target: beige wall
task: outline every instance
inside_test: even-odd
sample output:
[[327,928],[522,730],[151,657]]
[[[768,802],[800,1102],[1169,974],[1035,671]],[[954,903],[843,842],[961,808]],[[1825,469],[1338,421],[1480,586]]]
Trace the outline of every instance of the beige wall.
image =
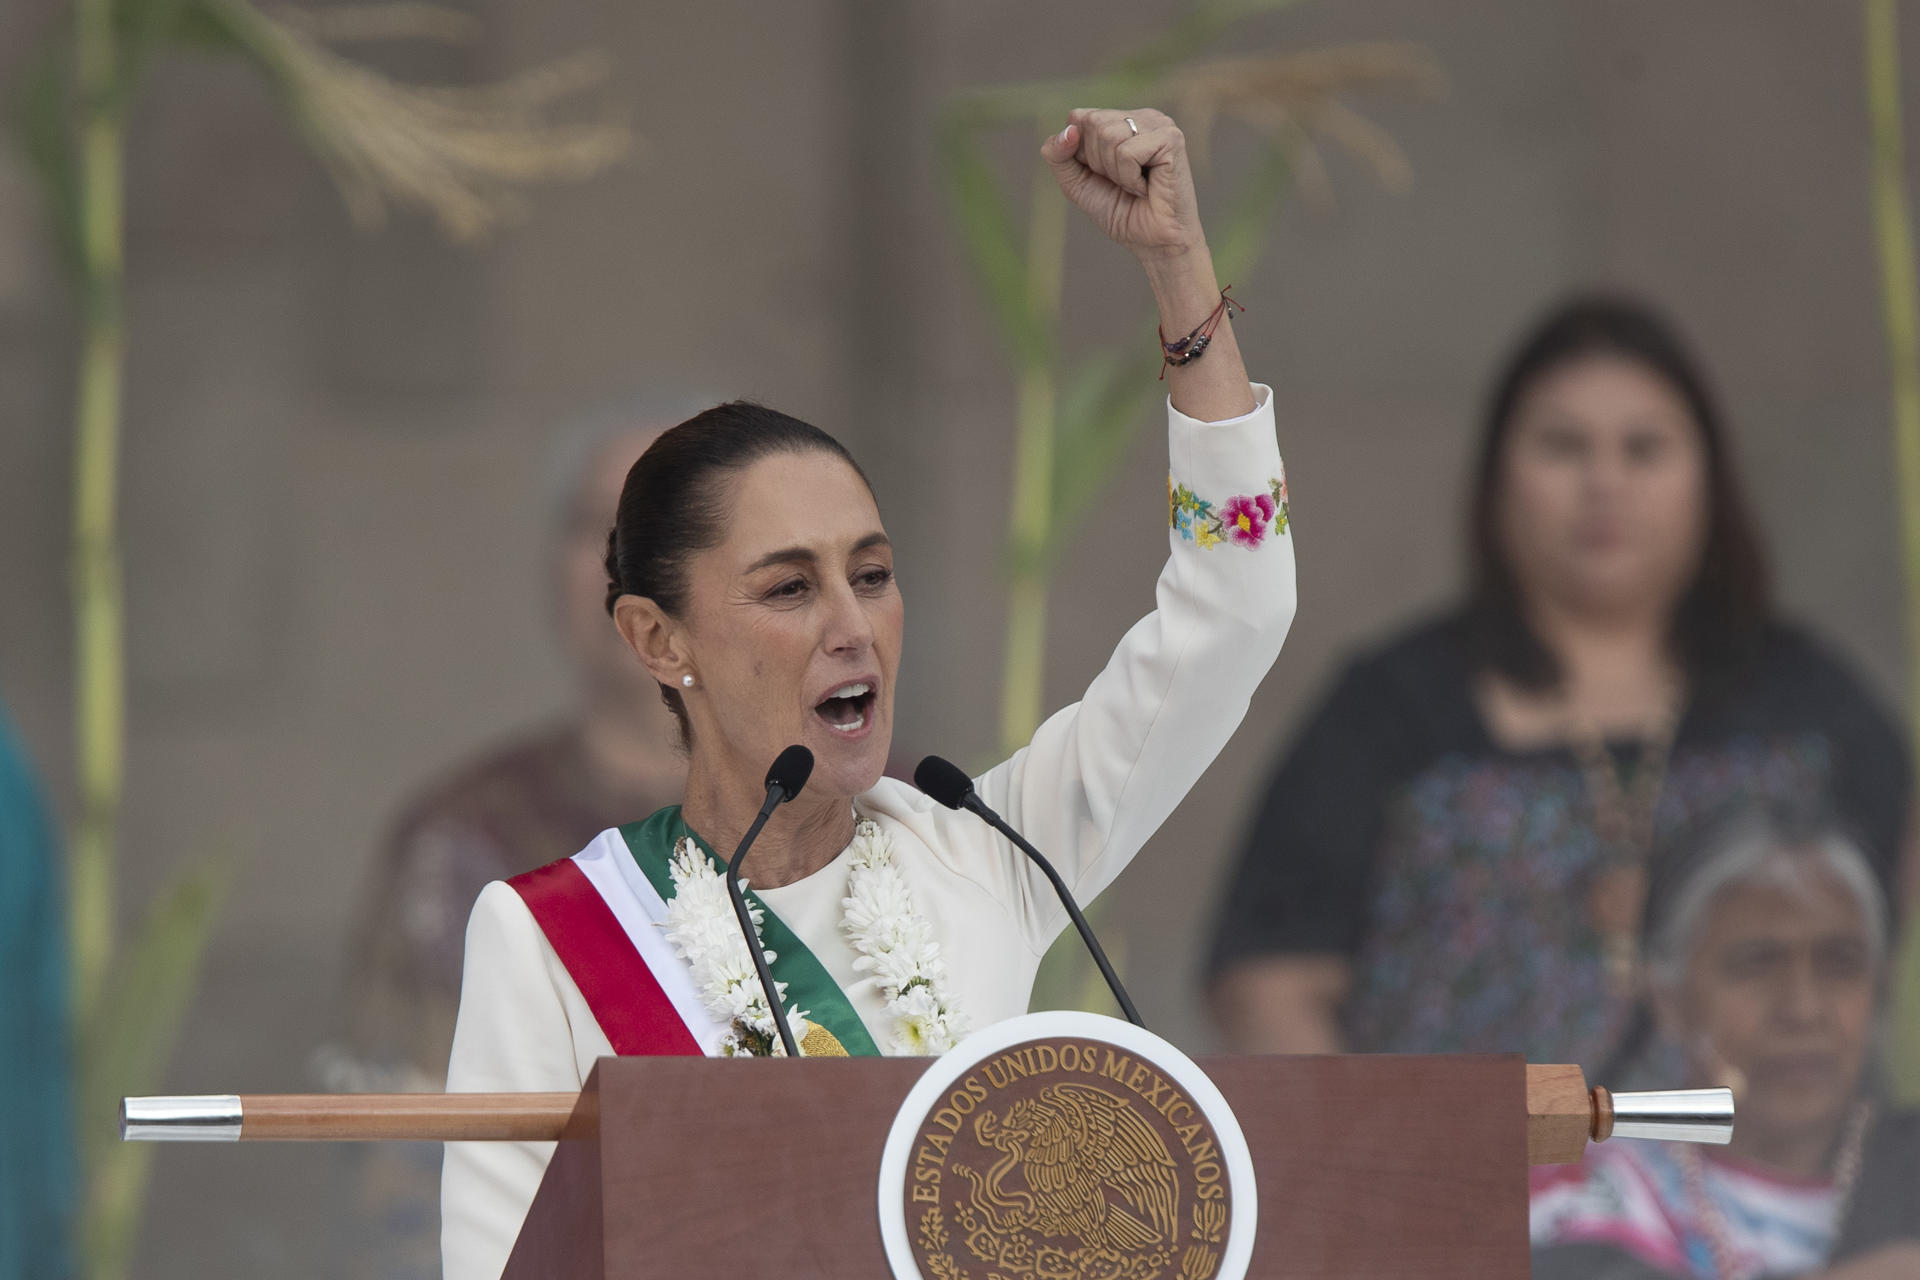
[[[842,432],[871,467],[902,553],[911,628],[899,750],[976,758],[990,748],[1001,615],[994,566],[1008,467],[1010,380],[944,222],[927,125],[943,95],[975,82],[1076,72],[1127,46],[1164,3],[565,3],[484,7],[489,45],[432,71],[482,73],[591,42],[611,51],[646,152],[605,180],[537,196],[527,224],[476,253],[443,248],[410,217],[380,238],[359,237],[245,71],[181,61],[155,75],[137,124],[131,185],[133,349],[124,476],[132,664],[126,879],[134,903],[196,851],[233,851],[247,866],[169,1084],[185,1091],[301,1088],[305,1054],[326,1019],[350,897],[383,822],[409,790],[488,736],[558,704],[566,687],[541,614],[535,485],[551,423],[614,393],[668,387],[758,396]],[[1867,210],[1858,18],[1853,5],[1323,1],[1249,26],[1248,48],[1389,37],[1425,43],[1453,78],[1446,103],[1367,106],[1408,146],[1419,184],[1404,200],[1381,195],[1341,162],[1333,212],[1287,208],[1263,268],[1235,290],[1253,308],[1239,328],[1255,375],[1274,384],[1295,496],[1302,608],[1287,650],[1224,757],[1112,896],[1136,998],[1149,1020],[1191,1048],[1210,1043],[1194,982],[1207,917],[1258,777],[1342,652],[1447,597],[1456,580],[1459,483],[1483,380],[1517,325],[1558,289],[1596,280],[1647,289],[1692,328],[1724,387],[1790,610],[1817,622],[1893,697],[1905,681],[1880,332]],[[41,248],[21,157],[0,143],[0,685],[59,794],[69,781],[63,552],[70,317]],[[293,1148],[164,1151],[141,1276],[328,1273],[331,1156]],[[1161,447],[1149,437],[1070,552],[1056,603],[1047,696],[1069,701],[1148,601],[1164,545]],[[1070,344],[1125,339],[1145,293],[1118,252],[1076,229],[1067,294]],[[48,0],[0,12],[0,74],[16,69]]]

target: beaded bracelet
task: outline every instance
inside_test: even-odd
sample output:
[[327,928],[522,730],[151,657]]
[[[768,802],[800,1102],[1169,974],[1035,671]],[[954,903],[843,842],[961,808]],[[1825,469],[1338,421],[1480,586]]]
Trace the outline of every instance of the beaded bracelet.
[[1182,338],[1170,343],[1166,341],[1163,329],[1156,327],[1163,350],[1163,363],[1159,379],[1164,380],[1168,367],[1183,367],[1200,358],[1208,347],[1219,325],[1226,315],[1230,306],[1244,313],[1246,308],[1230,296],[1231,284],[1221,290],[1220,301],[1205,320]]

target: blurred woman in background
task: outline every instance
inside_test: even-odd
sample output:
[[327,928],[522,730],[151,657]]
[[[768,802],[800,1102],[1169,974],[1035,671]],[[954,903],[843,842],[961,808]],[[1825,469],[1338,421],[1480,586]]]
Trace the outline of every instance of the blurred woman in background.
[[1646,919],[1646,967],[1658,1037],[1683,1057],[1689,1087],[1732,1086],[1739,1119],[1726,1149],[1622,1139],[1590,1148],[1583,1164],[1538,1167],[1532,1182],[1533,1275],[1539,1280],[1653,1280],[1659,1276],[1720,1280],[1766,1276],[1818,1276],[1830,1280],[1920,1278],[1920,1116],[1886,1114],[1868,1085],[1870,1049],[1887,973],[1887,911],[1877,875],[1858,846],[1832,826],[1776,809],[1746,809],[1724,818],[1663,870]]
[[1472,495],[1470,596],[1458,610],[1416,627],[1349,666],[1287,754],[1259,808],[1217,934],[1210,967],[1216,1012],[1235,1045],[1247,1051],[1523,1051],[1533,1060],[1596,1063],[1615,1041],[1636,990],[1636,930],[1655,841],[1739,797],[1796,797],[1826,803],[1864,835],[1866,854],[1883,884],[1891,884],[1909,809],[1907,751],[1899,733],[1854,677],[1815,640],[1773,616],[1761,539],[1739,487],[1716,400],[1680,340],[1654,315],[1632,301],[1588,296],[1553,311],[1521,344],[1494,387]]
[[[483,886],[569,854],[606,827],[679,798],[684,773],[671,718],[604,618],[604,542],[627,470],[669,421],[684,415],[685,401],[667,396],[601,409],[562,432],[546,484],[545,600],[572,685],[571,705],[547,723],[495,740],[406,800],[371,865],[349,942],[341,1034],[313,1055],[320,1086],[333,1092],[442,1090],[458,1006],[465,923]],[[346,1274],[376,1280],[437,1280],[441,1273],[439,1208],[441,1144],[360,1144],[345,1151],[356,1215]]]

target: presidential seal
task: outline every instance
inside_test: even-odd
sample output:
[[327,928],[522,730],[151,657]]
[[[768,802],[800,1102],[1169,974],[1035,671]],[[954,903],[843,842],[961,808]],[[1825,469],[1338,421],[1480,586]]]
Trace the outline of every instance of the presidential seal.
[[883,1158],[879,1192],[883,1236],[895,1276],[925,1280],[1239,1280],[1250,1258],[1256,1212],[1252,1166],[1241,1131],[1218,1091],[1193,1062],[1164,1040],[1129,1024],[1091,1014],[1054,1012],[1010,1020],[971,1036],[931,1066],[901,1106]]

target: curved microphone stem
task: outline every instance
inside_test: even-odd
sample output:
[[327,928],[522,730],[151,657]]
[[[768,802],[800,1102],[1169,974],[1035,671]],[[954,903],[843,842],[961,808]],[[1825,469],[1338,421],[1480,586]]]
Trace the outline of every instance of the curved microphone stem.
[[777,806],[788,797],[783,787],[769,785],[766,799],[727,867],[726,886],[743,936],[786,1055],[792,1059],[800,1056],[773,977],[739,883],[739,870],[746,854]]
[[1146,1025],[1138,1013],[1118,976],[1064,881],[1046,857],[969,789],[961,803],[1007,838],[1029,858],[1048,878],[1127,1020],[1144,1029]]

